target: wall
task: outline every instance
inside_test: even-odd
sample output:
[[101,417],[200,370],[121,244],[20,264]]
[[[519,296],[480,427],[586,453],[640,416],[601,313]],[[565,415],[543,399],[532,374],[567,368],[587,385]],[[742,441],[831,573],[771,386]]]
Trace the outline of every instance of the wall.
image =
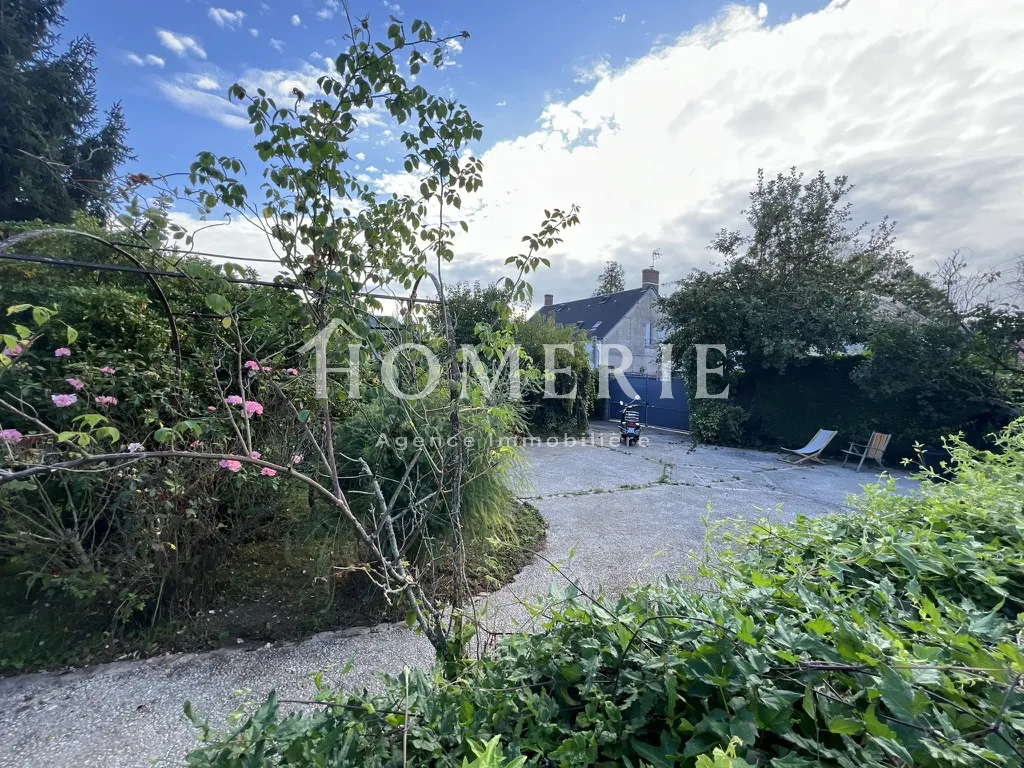
[[[655,290],[648,290],[624,318],[602,339],[602,345],[621,344],[629,348],[633,355],[632,365],[626,369],[628,373],[640,373],[642,368],[648,374],[657,373],[659,364],[659,348],[660,330],[657,325],[663,318],[654,306]],[[606,352],[606,364],[617,366],[622,362],[617,351]],[[652,347],[645,346],[645,323],[652,323]]]

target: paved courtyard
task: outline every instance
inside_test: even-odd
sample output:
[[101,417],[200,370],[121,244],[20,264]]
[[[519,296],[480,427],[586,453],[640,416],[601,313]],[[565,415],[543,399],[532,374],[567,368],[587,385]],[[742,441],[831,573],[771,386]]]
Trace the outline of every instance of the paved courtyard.
[[[627,448],[611,445],[612,426],[596,428],[593,442],[529,446],[519,492],[542,512],[550,524],[545,551],[508,586],[476,602],[488,625],[503,630],[526,624],[528,613],[520,604],[558,580],[547,561],[558,562],[565,573],[588,587],[617,592],[635,583],[690,570],[705,541],[705,520],[769,518],[786,521],[799,515],[817,516],[847,509],[847,497],[878,478],[877,472],[836,466],[795,467],[780,461],[775,454],[747,450],[700,447],[692,450],[687,436],[649,430],[650,445]],[[383,626],[321,634],[304,641],[276,647],[235,648],[209,653],[166,656],[144,661],[115,663],[63,674],[45,673],[0,680],[0,764],[30,768],[147,766],[150,756],[176,766],[194,742],[193,729],[181,713],[186,698],[219,725],[243,700],[238,690],[257,698],[276,688],[281,698],[303,699],[312,695],[311,672],[327,669],[324,678],[353,688],[374,687],[377,672],[399,672],[404,665],[428,665],[432,655],[428,644],[403,626]],[[914,482],[901,470],[891,472],[901,492],[913,492]],[[355,668],[344,677],[339,672],[349,658],[355,658]]]

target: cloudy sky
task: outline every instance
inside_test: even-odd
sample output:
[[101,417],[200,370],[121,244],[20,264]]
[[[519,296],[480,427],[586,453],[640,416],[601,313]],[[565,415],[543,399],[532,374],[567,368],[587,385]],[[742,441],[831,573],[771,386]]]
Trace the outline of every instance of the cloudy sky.
[[[445,35],[467,29],[472,36],[453,52],[450,66],[422,77],[426,87],[462,99],[485,126],[485,140],[474,149],[484,160],[484,188],[463,207],[471,232],[460,238],[452,276],[487,281],[501,276],[504,258],[518,249],[520,237],[536,228],[545,208],[580,205],[581,223],[553,255],[553,268],[534,277],[535,291],[567,300],[588,295],[605,260],[618,259],[627,269],[627,287],[634,287],[654,248],[659,248],[663,284],[709,264],[708,240],[722,226],[736,226],[759,167],[771,175],[789,168],[851,177],[856,218],[873,221],[886,213],[899,221],[899,240],[925,271],[956,248],[966,249],[977,267],[1003,264],[1024,251],[1024,19],[1021,0],[794,0],[749,4],[655,0],[522,0],[516,3],[353,0],[353,10],[383,28],[389,17],[429,19]],[[112,0],[69,0],[69,32],[92,34],[101,49],[99,98],[124,102],[140,169],[153,174],[185,170],[200,149],[238,156],[248,163],[255,187],[258,167],[244,113],[224,98],[230,83],[258,84],[285,95],[296,85],[306,90],[341,49],[341,23],[336,0],[213,0],[169,0],[160,4]],[[372,120],[360,135],[359,171],[383,190],[403,188],[398,130],[385,120]],[[196,247],[235,256],[267,256],[263,237],[234,224],[200,234]]]

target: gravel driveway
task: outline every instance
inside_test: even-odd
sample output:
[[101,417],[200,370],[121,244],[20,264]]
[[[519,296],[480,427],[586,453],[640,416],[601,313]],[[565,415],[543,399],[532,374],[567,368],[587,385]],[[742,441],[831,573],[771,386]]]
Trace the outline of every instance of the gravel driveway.
[[[780,462],[774,454],[736,449],[699,448],[691,451],[687,437],[647,431],[652,443],[644,447],[610,447],[606,432],[596,431],[594,444],[530,446],[523,494],[543,512],[550,525],[544,558],[562,563],[564,571],[586,586],[614,591],[690,568],[690,554],[703,548],[705,519],[814,516],[844,509],[846,498],[878,475],[834,466],[799,468]],[[303,699],[312,695],[311,672],[325,670],[324,678],[352,688],[374,688],[376,672],[399,672],[404,665],[428,665],[433,655],[428,643],[401,625],[382,626],[321,634],[301,642],[272,647],[239,647],[209,653],[168,655],[144,661],[121,662],[65,673],[41,673],[0,680],[0,765],[24,768],[94,767],[113,768],[147,766],[151,757],[175,766],[195,743],[192,728],[181,712],[186,698],[217,724],[244,700],[239,690],[259,698],[276,688],[281,698]],[[528,615],[520,602],[546,590],[554,577],[547,562],[537,559],[503,589],[477,602],[487,625],[504,630],[520,625]],[[900,489],[909,492],[914,485],[903,472],[893,471]],[[339,671],[350,657],[355,659],[355,668],[344,677]]]

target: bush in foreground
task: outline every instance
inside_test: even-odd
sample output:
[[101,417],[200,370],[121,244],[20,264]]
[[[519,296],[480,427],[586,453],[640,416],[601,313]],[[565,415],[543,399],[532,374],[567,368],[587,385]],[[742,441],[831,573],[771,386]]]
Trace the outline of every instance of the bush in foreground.
[[613,604],[589,599],[571,586],[548,597],[544,632],[509,636],[489,658],[468,663],[455,681],[410,670],[389,680],[382,696],[320,690],[321,704],[303,713],[283,714],[273,696],[229,734],[216,734],[194,716],[209,744],[189,757],[192,768],[248,766],[394,765],[479,766],[530,765],[769,766],[773,768],[1020,765],[1024,754],[1024,655],[1021,645],[1024,568],[1024,421],[1015,422],[998,438],[999,453],[979,452],[954,439],[955,481],[926,485],[921,496],[901,497],[890,487],[873,489],[859,503],[858,514],[741,529],[730,536],[736,549],[718,558],[705,572],[718,582],[716,594],[699,594],[686,584],[670,582],[634,590]]

